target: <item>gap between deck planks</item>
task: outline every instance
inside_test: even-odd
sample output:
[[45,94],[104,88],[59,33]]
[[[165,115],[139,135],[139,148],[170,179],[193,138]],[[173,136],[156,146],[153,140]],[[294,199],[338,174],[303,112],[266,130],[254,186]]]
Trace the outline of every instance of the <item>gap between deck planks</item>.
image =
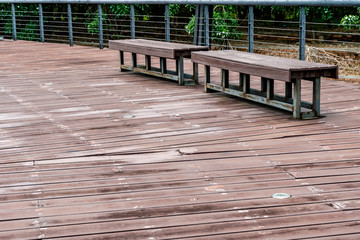
[[[19,41],[15,42],[0,42],[0,62],[7,63],[0,65],[0,144],[0,217],[0,238],[9,239],[118,239],[224,239],[292,239],[356,239],[359,235],[359,171],[360,159],[359,110],[359,85],[325,80],[322,85],[322,107],[324,118],[308,121],[293,121],[287,113],[219,94],[204,94],[201,86],[179,87],[175,83],[133,73],[120,73],[118,69],[118,56],[116,52],[85,47]],[[286,200],[271,199],[274,192],[288,192],[293,197]],[[191,63],[187,61],[185,67],[191,68]],[[214,79],[220,75],[213,71]],[[203,68],[199,72],[203,78]]]

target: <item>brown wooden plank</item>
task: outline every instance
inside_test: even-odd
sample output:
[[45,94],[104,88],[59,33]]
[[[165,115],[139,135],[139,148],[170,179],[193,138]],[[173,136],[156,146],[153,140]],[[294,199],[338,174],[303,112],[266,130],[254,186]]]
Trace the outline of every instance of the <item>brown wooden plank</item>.
[[[279,110],[276,115],[273,110],[217,94],[210,95],[202,93],[202,86],[179,88],[173,84],[153,78],[118,71],[118,52],[106,49],[102,50],[78,46],[70,47],[54,44],[17,41],[13,42],[2,41],[0,45],[0,61],[8,63],[0,66],[1,105],[0,110],[0,217],[0,238],[9,239],[63,238],[81,239],[118,238],[237,239],[263,239],[271,237],[275,239],[342,239],[356,239],[358,231],[359,187],[359,106],[357,85],[327,80],[322,81],[322,94],[324,118],[307,121],[294,121]],[[271,197],[276,191],[292,194],[290,199],[278,200]],[[311,84],[304,82],[304,97],[311,100]],[[230,72],[229,83],[238,82],[238,75]],[[215,69],[211,71],[212,78],[220,79],[220,72]],[[192,64],[187,58],[184,69],[191,70]],[[200,82],[203,83],[203,67],[199,66]],[[260,78],[253,77],[252,84],[260,85]],[[125,61],[131,61],[131,54],[124,53]],[[275,93],[285,86],[274,84]],[[175,69],[175,63],[169,60],[168,67]],[[157,65],[159,59],[152,59]]]
[[194,52],[192,55],[192,61],[198,63],[211,66],[257,76],[290,82],[292,78],[298,79],[320,77],[320,76],[336,78],[338,77],[337,66],[290,59],[243,52],[231,50],[226,50],[224,51]]
[[109,48],[111,49],[118,50],[146,55],[168,58],[174,59],[179,56],[190,57],[192,51],[207,51],[210,47],[175,43],[155,41],[151,40],[139,39],[128,39],[124,40],[109,40]]

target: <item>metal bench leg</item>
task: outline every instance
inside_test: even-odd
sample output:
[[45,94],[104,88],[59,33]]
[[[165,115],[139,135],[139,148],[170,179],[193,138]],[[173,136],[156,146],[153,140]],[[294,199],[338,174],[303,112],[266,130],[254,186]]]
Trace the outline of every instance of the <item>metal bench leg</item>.
[[193,63],[193,79],[197,85],[198,83],[199,85],[198,70],[198,63]]
[[147,55],[145,55],[145,69],[148,71],[152,70],[151,69],[151,56]]
[[272,79],[267,79],[267,88],[266,86],[267,92],[267,100],[272,100],[274,97],[274,80]]
[[137,57],[136,53],[132,53],[132,64],[133,68],[137,67]]
[[210,66],[205,65],[204,67],[205,71],[205,75],[204,88],[205,92],[207,93],[211,92],[211,90],[207,88],[207,84],[210,83]]
[[293,113],[293,117],[296,119],[300,119],[301,117],[301,79],[296,79],[294,82],[294,93],[293,106],[294,108]]
[[167,65],[166,58],[160,58],[160,70],[162,74],[166,74],[167,72]]
[[320,116],[320,78],[316,78],[313,82],[313,106],[312,108],[315,113],[315,116],[318,117]]
[[179,81],[179,85],[184,85],[184,63],[183,56],[180,56],[178,60],[177,59],[178,73]]
[[292,98],[292,83],[290,82],[286,82],[285,85],[285,98],[289,99]]
[[223,88],[229,88],[229,70],[221,69],[221,84]]

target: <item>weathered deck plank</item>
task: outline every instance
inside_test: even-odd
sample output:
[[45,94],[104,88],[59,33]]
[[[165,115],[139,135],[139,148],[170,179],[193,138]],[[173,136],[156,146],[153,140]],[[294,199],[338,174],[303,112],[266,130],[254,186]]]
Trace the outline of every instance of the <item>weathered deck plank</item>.
[[[322,81],[322,118],[308,121],[294,121],[287,113],[220,94],[204,94],[201,86],[178,87],[175,83],[133,73],[119,72],[118,55],[115,51],[84,47],[19,41],[15,42],[3,41],[0,45],[0,180],[0,239],[206,239],[325,239],[359,239],[360,127],[359,85],[327,80]],[[275,192],[286,192],[293,196],[288,199],[278,200],[271,197]],[[220,80],[220,73],[215,68],[211,73]],[[237,74],[230,73],[230,82],[237,78]],[[191,62],[186,62],[185,67],[191,68]],[[275,85],[275,91],[284,87]],[[155,58],[153,64],[159,63]]]

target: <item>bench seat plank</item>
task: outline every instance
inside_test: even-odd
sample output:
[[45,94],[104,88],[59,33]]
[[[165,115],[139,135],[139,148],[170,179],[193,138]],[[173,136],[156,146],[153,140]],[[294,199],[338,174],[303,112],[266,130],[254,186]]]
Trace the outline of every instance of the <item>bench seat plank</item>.
[[220,68],[262,77],[290,82],[295,79],[317,78],[323,76],[323,77],[338,78],[338,70],[337,66],[317,63],[302,61],[294,59],[289,59],[277,57],[237,51],[231,50],[227,50],[223,51],[196,52],[192,53],[192,61],[201,64],[213,66]]
[[181,56],[186,57],[190,57],[192,51],[208,51],[209,47],[205,46],[200,46],[184,44],[179,44],[175,43],[154,41],[150,40],[138,39],[127,39],[125,40],[113,40],[109,41],[109,47],[110,49],[139,54],[147,55],[157,57],[175,59]]

